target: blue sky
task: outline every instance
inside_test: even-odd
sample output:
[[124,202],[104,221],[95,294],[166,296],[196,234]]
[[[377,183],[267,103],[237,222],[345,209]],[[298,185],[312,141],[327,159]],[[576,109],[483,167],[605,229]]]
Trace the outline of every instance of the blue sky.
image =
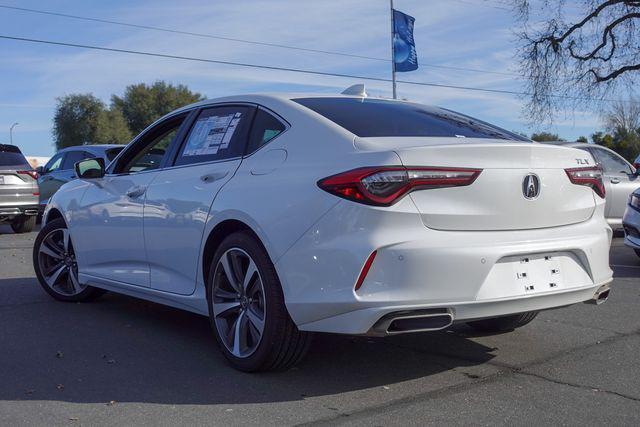
[[[238,93],[283,91],[335,93],[358,81],[344,78],[298,74],[68,48],[0,40],[0,143],[9,142],[9,127],[14,121],[21,124],[14,129],[14,142],[29,156],[47,156],[53,154],[52,120],[56,97],[74,93],[92,93],[108,103],[111,93],[121,94],[128,84],[160,80],[185,84],[211,98]],[[389,2],[385,0],[274,0],[92,1],[67,0],[61,1],[0,0],[0,4],[246,39],[383,58],[390,57],[389,20]],[[445,84],[522,91],[522,84],[516,76],[446,70],[424,66],[430,64],[516,73],[514,19],[510,11],[493,7],[499,0],[487,4],[482,0],[395,0],[395,8],[416,17],[415,37],[421,66],[418,71],[398,74],[399,79]],[[0,34],[187,56],[389,78],[390,65],[385,62],[310,53],[138,29],[0,9]],[[399,97],[454,109],[512,130],[526,132],[551,130],[568,139],[590,134],[600,127],[598,116],[592,112],[568,111],[557,118],[552,126],[542,124],[530,127],[522,114],[523,100],[517,96],[398,84]],[[371,94],[390,96],[390,83],[366,82]]]

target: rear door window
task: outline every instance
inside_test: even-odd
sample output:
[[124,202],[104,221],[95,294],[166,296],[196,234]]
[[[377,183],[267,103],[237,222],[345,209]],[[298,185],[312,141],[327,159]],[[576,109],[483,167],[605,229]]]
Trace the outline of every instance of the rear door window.
[[516,134],[471,117],[445,109],[437,108],[414,103],[366,98],[345,98],[299,98],[294,101],[318,113],[356,135],[360,137],[430,137],[489,138],[531,142],[528,139]]
[[263,109],[259,108],[256,113],[253,124],[249,141],[249,145],[246,153],[249,154],[257,150],[272,140],[286,130],[286,126],[282,121]]
[[605,172],[611,174],[631,174],[633,173],[630,165],[623,159],[617,155],[607,150],[601,148],[593,147],[592,149],[598,161],[601,165]]
[[181,148],[175,163],[177,165],[181,165],[206,162],[223,160],[242,156],[247,142],[247,135],[255,108],[246,106],[221,106],[202,110],[193,124]]

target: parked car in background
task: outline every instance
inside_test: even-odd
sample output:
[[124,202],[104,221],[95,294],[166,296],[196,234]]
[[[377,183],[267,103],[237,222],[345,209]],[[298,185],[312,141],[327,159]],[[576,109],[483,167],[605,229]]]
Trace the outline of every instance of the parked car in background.
[[35,168],[39,175],[38,181],[40,189],[40,210],[42,211],[50,198],[63,184],[77,178],[74,169],[74,164],[79,161],[89,158],[101,158],[105,160],[105,164],[109,164],[125,146],[122,145],[84,145],[65,148],[59,151],[44,166]]
[[[640,187],[640,178],[638,168],[630,163],[617,153],[605,147],[599,145],[586,143],[568,142],[553,142],[553,144],[576,148],[589,152],[598,164],[602,167],[604,175],[603,178],[606,191],[606,205],[605,216],[609,224],[613,229],[620,230],[622,227],[622,220],[630,194]],[[585,166],[593,166],[590,164],[585,164]]]
[[452,111],[408,102],[353,96],[248,95],[205,101],[172,112],[143,131],[105,168],[103,159],[87,159],[76,164],[78,179],[66,184],[48,203],[33,254],[35,272],[44,290],[60,301],[86,301],[110,290],[207,315],[220,348],[234,367],[247,371],[285,369],[297,362],[308,349],[312,331],[377,336],[446,329],[456,321],[481,331],[506,332],[530,323],[539,311],[583,302],[602,303],[607,299],[612,275],[608,260],[612,232],[604,218],[604,189],[600,168],[577,161],[590,156],[580,150],[538,144],[500,128]]
[[640,257],[640,189],[637,189],[629,198],[629,200],[623,220],[623,224],[625,233],[625,244],[635,250],[636,254]]
[[635,166],[636,170],[638,170],[640,169],[640,153],[636,158],[634,162],[634,168]]
[[38,202],[39,194],[37,178],[37,172],[33,170],[31,166],[17,146],[0,144],[0,222],[9,222],[14,232],[23,233],[32,231],[35,225],[38,212]]

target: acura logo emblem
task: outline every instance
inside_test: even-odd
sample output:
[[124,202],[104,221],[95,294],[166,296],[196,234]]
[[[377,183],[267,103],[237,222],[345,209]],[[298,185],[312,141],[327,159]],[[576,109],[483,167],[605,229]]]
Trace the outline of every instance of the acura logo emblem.
[[522,188],[523,194],[526,199],[534,199],[539,196],[540,190],[540,181],[537,175],[533,174],[528,174],[524,179],[522,184]]

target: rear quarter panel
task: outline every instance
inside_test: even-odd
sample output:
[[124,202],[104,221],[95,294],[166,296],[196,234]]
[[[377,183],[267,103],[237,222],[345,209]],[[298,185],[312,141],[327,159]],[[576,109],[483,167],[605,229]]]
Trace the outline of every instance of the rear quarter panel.
[[[372,165],[399,164],[400,160],[394,152],[386,151],[358,153],[353,144],[353,135],[309,110],[291,105],[286,101],[269,99],[255,101],[276,113],[291,125],[288,130],[245,159],[234,176],[219,193],[212,206],[205,231],[204,245],[207,237],[216,225],[227,219],[237,219],[249,225],[261,240],[278,270],[277,262],[295,242],[341,199],[322,191],[317,185],[317,181],[325,177],[359,167]],[[285,295],[293,284],[287,283],[286,274],[279,273]]]

